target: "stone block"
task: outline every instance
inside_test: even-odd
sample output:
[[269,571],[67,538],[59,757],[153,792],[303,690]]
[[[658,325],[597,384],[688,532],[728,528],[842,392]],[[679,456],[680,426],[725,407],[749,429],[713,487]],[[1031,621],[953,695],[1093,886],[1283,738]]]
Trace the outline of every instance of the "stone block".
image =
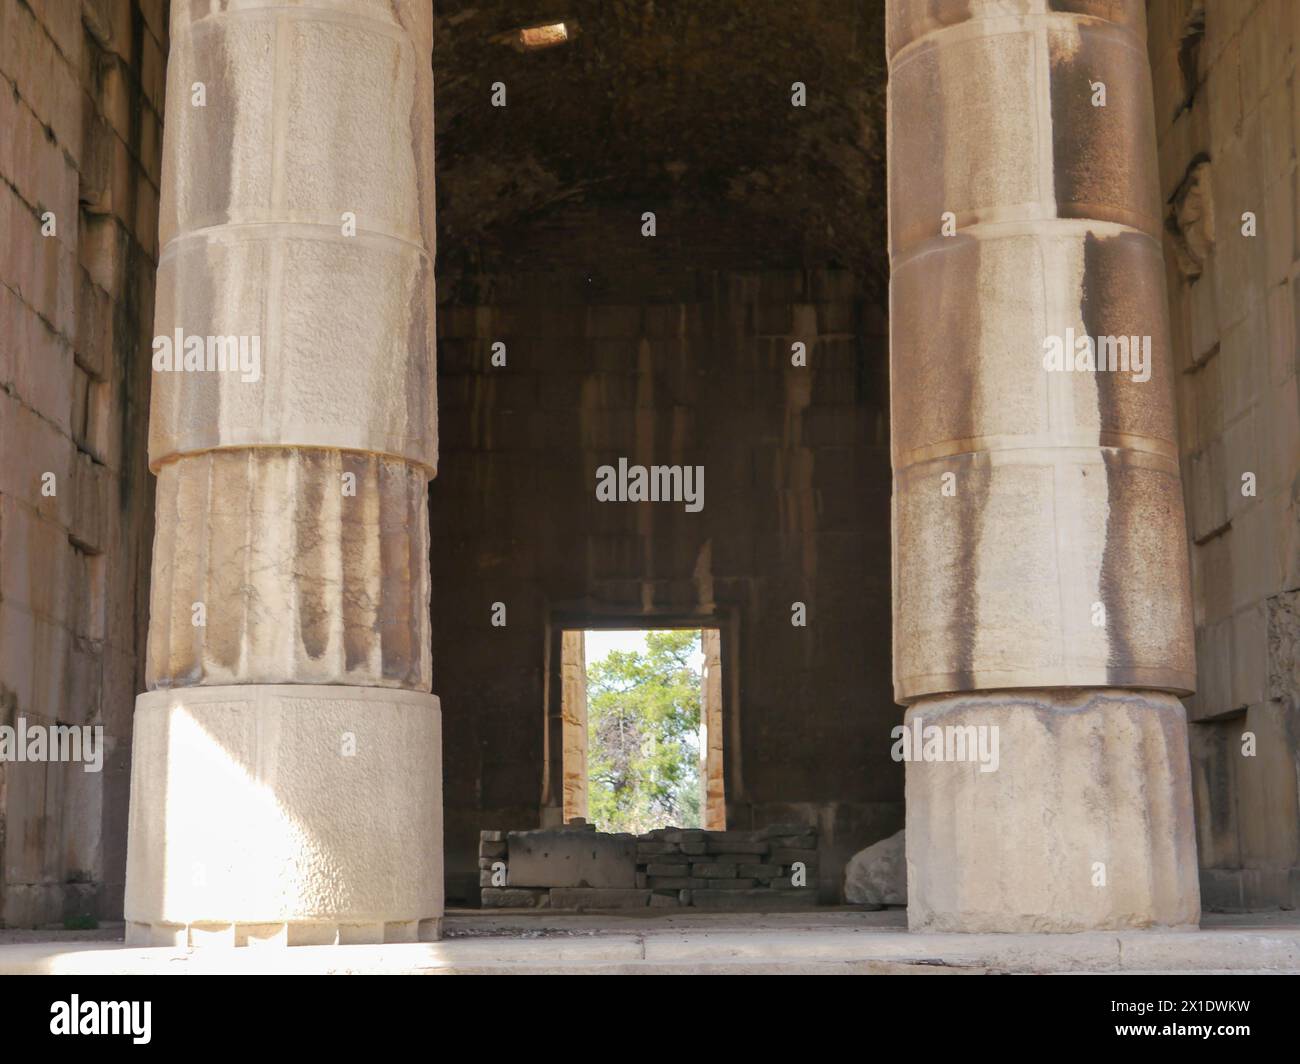
[[[431,686],[427,481],[424,468],[380,455],[267,448],[208,452],[170,462],[159,472],[156,493],[156,522],[146,683],[152,688],[191,683],[310,683],[427,690]],[[195,625],[195,602],[204,603],[204,625]]]
[[653,891],[688,889],[698,883],[694,878],[682,875],[651,875],[644,877],[645,881],[641,882],[642,877],[638,875],[638,886],[647,887]]
[[487,887],[481,891],[481,903],[483,908],[550,908],[550,891],[544,889],[506,888]]
[[789,823],[776,823],[767,825],[761,830],[761,834],[768,838],[780,837],[784,839],[790,837],[803,837],[814,835],[816,830],[814,826],[791,822]]
[[[128,921],[154,925],[206,923],[274,924],[327,919],[341,924],[381,922],[385,923],[437,918],[443,908],[441,745],[438,699],[422,693],[341,686],[277,686],[195,687],[143,694],[137,701],[133,752],[125,914]],[[342,744],[346,732],[356,736],[351,754]]]
[[930,698],[912,705],[904,719],[908,726],[919,715],[929,727],[997,728],[999,767],[986,773],[979,761],[909,761],[906,767],[906,837],[909,927],[914,930],[982,932],[1036,932],[1197,926],[1200,909],[1186,722],[1182,706],[1172,695],[1111,689],[1106,691],[979,694]]
[[713,863],[697,863],[690,866],[692,876],[709,879],[718,878],[737,877],[737,866],[733,864]]
[[511,886],[539,887],[612,888],[634,888],[636,872],[635,843],[633,839],[595,833],[568,831],[561,829],[542,829],[533,831],[508,833],[508,881]]
[[1241,758],[1237,772],[1237,813],[1241,837],[1242,861],[1248,868],[1289,867],[1300,864],[1300,804],[1297,800],[1298,780],[1294,732],[1296,707],[1276,702],[1266,702],[1248,707],[1243,730],[1255,736],[1253,756],[1243,756],[1241,739],[1228,751]]
[[765,848],[762,843],[744,834],[737,837],[716,837],[706,840],[706,852],[711,855],[731,854],[750,855],[761,854]]
[[551,890],[551,908],[558,909],[591,910],[641,908],[648,907],[651,891],[647,889],[625,888],[594,888],[556,887]]
[[[404,458],[433,472],[436,467],[435,397],[431,353],[412,340],[427,330],[425,296],[430,266],[424,253],[411,245],[359,236],[351,240],[317,232],[270,237],[266,227],[238,228],[227,240],[209,236],[176,241],[159,266],[155,311],[155,337],[245,337],[247,370],[154,371],[150,417],[150,463],[155,473],[168,458],[218,447],[289,445],[375,452]],[[269,293],[279,291],[282,298],[272,306]],[[356,358],[358,350],[372,353],[368,359]],[[260,361],[251,361],[255,342]]]
[[805,892],[758,889],[742,890],[705,889],[692,891],[692,905],[697,908],[719,911],[782,912],[808,910],[817,908],[816,891],[810,889]]
[[815,867],[818,859],[818,851],[813,848],[774,846],[768,855],[770,862],[788,867],[795,862],[801,862],[810,868]]

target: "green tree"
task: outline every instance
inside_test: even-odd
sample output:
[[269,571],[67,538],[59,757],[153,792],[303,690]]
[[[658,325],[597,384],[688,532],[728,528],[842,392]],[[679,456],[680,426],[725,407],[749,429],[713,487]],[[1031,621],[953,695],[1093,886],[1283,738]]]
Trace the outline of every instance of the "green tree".
[[701,677],[690,661],[700,648],[699,630],[647,631],[645,652],[616,650],[588,667],[588,799],[590,820],[601,831],[642,833],[664,826],[699,827],[701,812],[700,766]]

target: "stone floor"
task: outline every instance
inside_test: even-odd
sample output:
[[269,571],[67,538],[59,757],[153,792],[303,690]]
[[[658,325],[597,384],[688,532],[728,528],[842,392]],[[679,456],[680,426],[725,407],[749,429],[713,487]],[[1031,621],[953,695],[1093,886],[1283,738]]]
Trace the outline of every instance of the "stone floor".
[[184,950],[125,948],[120,925],[92,931],[0,931],[0,974],[405,973],[417,974],[596,973],[768,973],[943,974],[1105,972],[1300,972],[1300,914],[1293,912],[1206,916],[1198,931],[995,935],[908,934],[903,909],[874,912],[834,908],[813,913],[757,914],[672,913],[665,915],[580,914],[463,910],[448,911],[445,938],[441,943],[368,946]]

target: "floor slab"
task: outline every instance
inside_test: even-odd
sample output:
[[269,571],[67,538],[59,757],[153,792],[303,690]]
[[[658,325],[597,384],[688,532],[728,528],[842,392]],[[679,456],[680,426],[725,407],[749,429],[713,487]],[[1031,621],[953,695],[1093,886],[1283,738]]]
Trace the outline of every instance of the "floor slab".
[[904,911],[827,910],[813,913],[628,915],[451,910],[446,917],[446,938],[439,943],[333,947],[168,949],[124,947],[119,929],[107,928],[94,932],[0,932],[0,974],[407,973],[411,974],[604,973],[786,973],[937,974],[1109,972],[1300,972],[1300,920],[1293,912],[1207,917],[1200,930],[1069,934],[914,934],[906,931]]

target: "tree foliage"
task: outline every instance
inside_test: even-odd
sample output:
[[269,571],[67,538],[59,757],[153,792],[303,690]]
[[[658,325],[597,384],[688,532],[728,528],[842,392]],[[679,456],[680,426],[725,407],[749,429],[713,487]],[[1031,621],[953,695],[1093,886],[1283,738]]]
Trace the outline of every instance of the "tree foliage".
[[700,632],[688,630],[647,631],[645,652],[612,650],[604,659],[588,665],[588,816],[600,831],[642,833],[664,826],[699,827],[701,812],[700,764],[701,678],[690,660],[700,650]]

